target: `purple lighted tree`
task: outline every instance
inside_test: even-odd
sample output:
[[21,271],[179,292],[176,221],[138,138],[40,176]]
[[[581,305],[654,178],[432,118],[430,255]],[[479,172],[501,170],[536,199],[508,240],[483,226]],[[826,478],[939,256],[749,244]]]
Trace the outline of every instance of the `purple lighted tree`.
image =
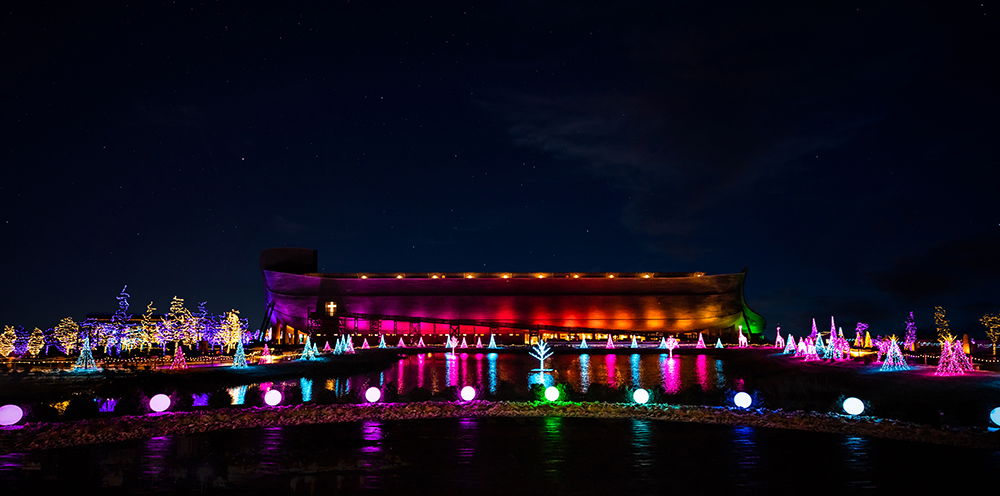
[[269,364],[272,360],[272,356],[270,351],[266,343],[265,344],[259,359],[259,364]]
[[950,336],[945,335],[940,339],[941,351],[935,375],[944,376],[959,375],[964,374],[964,370],[960,367],[952,357],[952,353],[953,349]]
[[860,348],[864,347],[864,332],[869,328],[868,324],[862,322],[858,322],[856,326],[856,336],[854,344],[855,347]]
[[888,338],[881,338],[876,340],[877,356],[875,363],[881,363],[885,355],[888,351],[890,343]]
[[812,323],[811,332],[809,336],[808,336],[810,340],[813,340],[819,335],[818,330],[816,323],[815,318],[812,319]]
[[914,313],[910,311],[905,323],[906,327],[906,333],[904,337],[904,347],[911,351],[915,350],[916,337],[917,327],[915,323]]
[[815,344],[810,339],[806,346],[806,351],[803,357],[806,361],[810,361],[819,360],[819,358]]

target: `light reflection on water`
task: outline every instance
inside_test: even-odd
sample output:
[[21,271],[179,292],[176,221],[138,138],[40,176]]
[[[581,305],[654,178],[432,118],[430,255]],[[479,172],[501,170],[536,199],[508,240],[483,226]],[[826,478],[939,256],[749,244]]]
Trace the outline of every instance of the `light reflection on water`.
[[742,487],[758,486],[760,483],[758,470],[760,461],[760,456],[756,439],[756,431],[753,427],[745,426],[735,426],[733,430],[732,443],[732,454],[735,458],[736,470],[734,476],[736,485]]
[[583,392],[587,392],[590,387],[590,354],[579,354],[580,380],[580,390]]
[[654,445],[652,438],[652,421],[644,419],[631,419],[631,452],[633,465],[640,469],[651,469],[655,467],[656,463],[656,458],[653,452]]
[[142,457],[143,467],[142,472],[145,479],[154,483],[164,478],[167,471],[168,458],[171,454],[173,440],[171,436],[159,436],[146,439]]
[[869,489],[875,487],[871,478],[871,468],[872,462],[870,454],[870,441],[864,437],[845,435],[841,444],[845,450],[844,464],[846,469],[847,483],[851,488],[860,489]]
[[380,467],[382,451],[383,435],[383,426],[381,421],[369,420],[361,423],[361,435],[363,443],[359,451],[359,467],[362,471],[361,478],[361,487],[365,489],[378,489],[382,487],[382,477],[380,473]]

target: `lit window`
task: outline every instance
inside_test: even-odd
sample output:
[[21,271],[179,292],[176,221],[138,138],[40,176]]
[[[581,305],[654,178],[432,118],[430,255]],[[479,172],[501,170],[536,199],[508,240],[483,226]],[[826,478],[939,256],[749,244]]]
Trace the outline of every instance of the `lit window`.
[[336,303],[331,301],[332,302],[327,302],[325,306],[327,314],[331,316],[335,314],[337,308],[337,304]]

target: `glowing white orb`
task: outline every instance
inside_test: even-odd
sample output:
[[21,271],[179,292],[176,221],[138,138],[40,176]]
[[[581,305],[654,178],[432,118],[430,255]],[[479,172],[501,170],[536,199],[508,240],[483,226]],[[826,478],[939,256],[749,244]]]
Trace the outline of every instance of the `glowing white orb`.
[[470,386],[464,386],[460,392],[460,396],[462,400],[467,401],[472,401],[476,396],[476,391],[474,387]]
[[739,392],[734,396],[733,400],[735,405],[740,408],[748,408],[752,403],[752,396],[745,392]]
[[365,398],[369,403],[373,403],[378,402],[381,398],[382,394],[380,389],[376,387],[369,387],[365,393]]
[[843,410],[850,415],[858,415],[864,412],[865,407],[863,402],[859,399],[855,397],[849,397],[843,401]]
[[23,411],[18,405],[8,404],[0,407],[0,426],[7,426],[17,424],[23,417]]
[[558,389],[554,386],[550,386],[545,389],[544,395],[547,401],[556,401],[560,398],[560,393]]
[[283,397],[281,392],[275,389],[271,389],[265,393],[264,398],[265,403],[270,406],[276,406],[282,401]]
[[164,394],[158,394],[149,399],[149,407],[152,411],[157,412],[162,412],[166,410],[170,407],[171,403],[170,397]]
[[632,396],[634,401],[639,404],[645,404],[650,400],[650,396],[647,390],[641,388],[634,391]]
[[[993,423],[999,426],[1000,426],[1000,407],[997,407],[992,410],[990,414],[990,418]],[[2,421],[0,421],[0,424],[2,424]],[[3,410],[1,409],[0,409],[1,412]]]

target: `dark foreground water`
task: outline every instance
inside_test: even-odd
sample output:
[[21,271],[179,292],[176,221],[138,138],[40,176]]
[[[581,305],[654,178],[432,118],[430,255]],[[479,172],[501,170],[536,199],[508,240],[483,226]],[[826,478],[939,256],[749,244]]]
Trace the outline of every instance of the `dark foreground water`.
[[154,438],[118,444],[0,455],[0,482],[5,494],[52,494],[57,488],[78,493],[97,487],[104,493],[299,494],[387,493],[400,494],[667,494],[685,491],[704,493],[850,494],[879,491],[885,495],[912,489],[916,495],[947,486],[949,494],[991,481],[1000,465],[1000,453],[850,436],[742,427],[681,424],[644,420],[575,419],[554,417],[522,419],[453,419],[356,423],[270,428]]

